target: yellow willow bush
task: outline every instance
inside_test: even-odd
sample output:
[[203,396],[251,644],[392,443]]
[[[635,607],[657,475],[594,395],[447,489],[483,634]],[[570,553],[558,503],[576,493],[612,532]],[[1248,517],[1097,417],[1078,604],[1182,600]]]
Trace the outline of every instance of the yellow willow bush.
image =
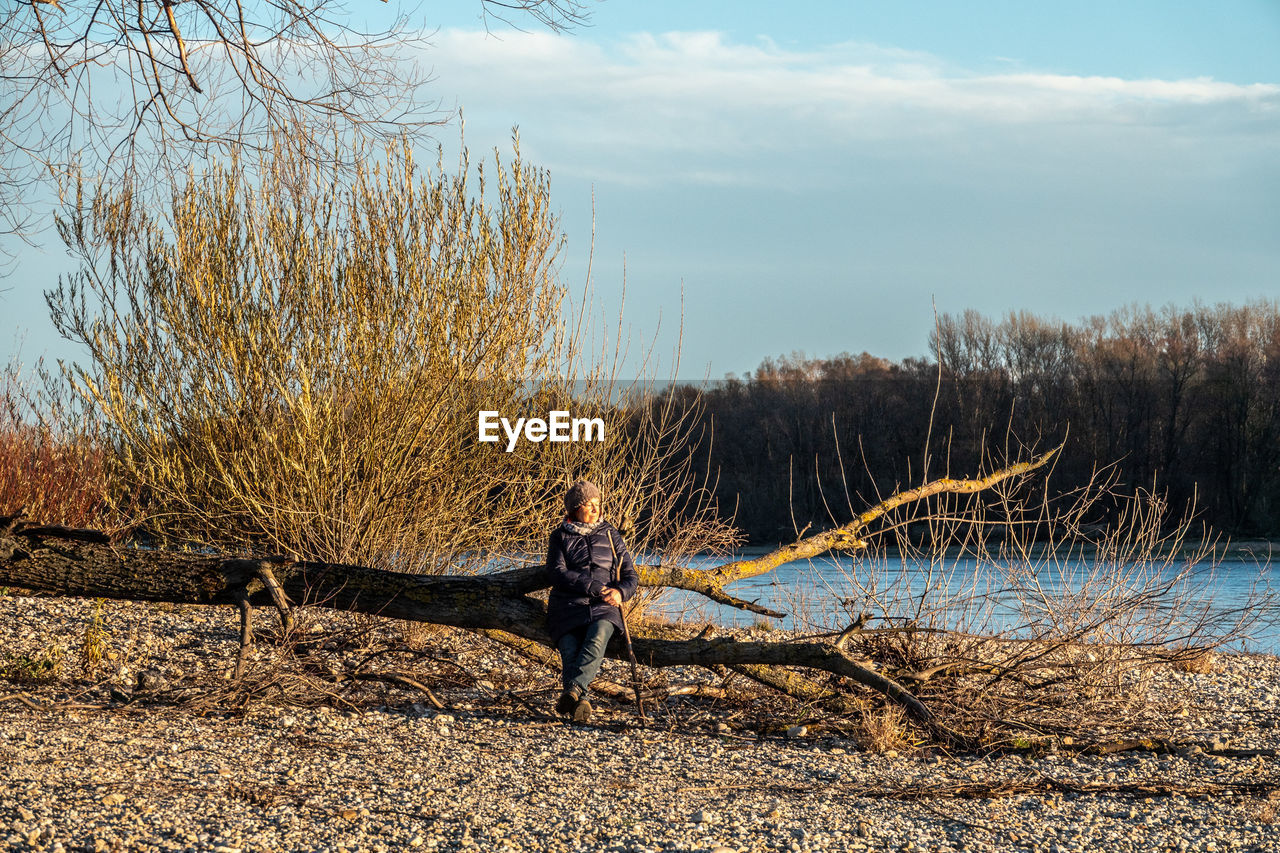
[[[66,377],[94,410],[116,459],[114,501],[131,508],[140,530],[167,540],[417,571],[461,571],[502,556],[541,550],[565,486],[577,476],[595,477],[613,495],[640,499],[646,524],[638,543],[693,529],[693,549],[723,543],[730,536],[687,466],[688,448],[668,440],[680,415],[646,411],[639,423],[611,402],[613,385],[603,366],[576,373],[583,360],[555,260],[564,240],[550,206],[547,174],[522,162],[517,143],[512,160],[473,167],[464,153],[456,174],[416,169],[409,149],[394,146],[343,183],[282,145],[270,158],[215,167],[176,186],[165,218],[146,208],[130,192],[99,193],[69,209],[59,228],[83,267],[49,296],[54,319],[62,334],[87,346],[90,364],[67,369]],[[477,412],[494,409],[507,418],[545,416],[554,406],[606,421],[604,442],[482,444],[477,441]]]

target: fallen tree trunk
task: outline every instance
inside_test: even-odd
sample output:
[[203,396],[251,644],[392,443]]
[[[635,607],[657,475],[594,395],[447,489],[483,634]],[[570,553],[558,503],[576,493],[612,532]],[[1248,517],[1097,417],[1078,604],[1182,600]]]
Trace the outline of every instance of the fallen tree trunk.
[[[470,629],[500,630],[550,646],[544,626],[546,605],[528,594],[546,586],[540,566],[481,576],[423,576],[384,571],[357,565],[276,559],[256,560],[118,546],[99,533],[33,526],[10,520],[0,540],[0,583],[64,595],[212,605],[239,605],[246,599],[253,605],[276,606],[269,584],[277,583],[289,602]],[[758,664],[811,667],[854,679],[900,704],[921,724],[936,730],[932,714],[903,687],[850,658],[831,643],[742,642],[728,638],[682,640],[637,636],[632,640],[638,660],[650,666]]]
[[482,576],[426,576],[383,571],[359,565],[292,560],[287,558],[245,559],[206,554],[137,548],[113,543],[98,532],[23,525],[21,521],[0,518],[0,532],[0,584],[62,595],[207,605],[237,605],[244,593],[255,606],[275,606],[266,578],[275,579],[293,606],[316,606],[470,629],[497,628],[542,641],[549,641],[542,627],[546,607],[525,594],[545,586],[540,567]]
[[[149,549],[114,542],[100,532],[30,524],[17,517],[0,518],[0,584],[62,595],[240,607],[242,616],[242,654],[249,641],[249,612],[253,605],[277,607],[287,622],[292,606],[315,606],[489,632],[498,631],[549,647],[550,639],[544,628],[546,605],[532,594],[548,586],[540,564],[494,574],[465,576],[412,575],[352,565],[274,557],[251,559],[196,552]],[[790,681],[778,667],[799,667],[839,675],[880,693],[900,706],[935,738],[954,745],[968,745],[967,738],[945,727],[908,689],[844,652],[841,641],[753,642],[727,638],[673,638],[641,629],[632,640],[639,661],[655,668],[684,665],[735,667],[788,693]],[[710,571],[640,566],[642,585],[694,590],[712,599],[757,612],[772,612],[724,592],[724,584],[768,571],[787,560],[815,556],[833,548],[861,546],[866,527],[895,506],[941,492],[972,492],[1042,466],[1057,452],[1053,450],[1033,461],[1008,468],[980,480],[939,480],[889,498],[845,526],[802,540],[756,560],[735,562]],[[799,689],[811,694],[814,685],[801,678]]]

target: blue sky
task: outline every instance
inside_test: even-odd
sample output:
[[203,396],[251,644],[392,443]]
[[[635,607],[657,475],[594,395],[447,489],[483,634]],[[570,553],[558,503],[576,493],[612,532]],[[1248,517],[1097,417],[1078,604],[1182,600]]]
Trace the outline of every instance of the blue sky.
[[[934,313],[975,309],[996,316],[1015,309],[1072,320],[1135,303],[1184,304],[1280,296],[1280,2],[969,2],[783,3],[611,0],[593,5],[592,25],[567,35],[482,28],[474,0],[454,0],[421,10],[439,29],[421,60],[434,70],[433,93],[465,110],[467,143],[474,150],[507,149],[511,126],[519,125],[524,156],[551,171],[553,196],[569,239],[563,272],[569,286],[582,289],[594,210],[596,234],[592,298],[612,337],[626,271],[625,319],[635,355],[651,340],[667,372],[683,316],[680,377],[744,373],[768,356],[799,350],[818,357],[851,350],[895,358],[924,354]],[[64,354],[46,326],[39,291],[57,271],[56,254],[23,253],[4,301],[29,329],[23,355]],[[456,128],[439,135],[453,146]]]

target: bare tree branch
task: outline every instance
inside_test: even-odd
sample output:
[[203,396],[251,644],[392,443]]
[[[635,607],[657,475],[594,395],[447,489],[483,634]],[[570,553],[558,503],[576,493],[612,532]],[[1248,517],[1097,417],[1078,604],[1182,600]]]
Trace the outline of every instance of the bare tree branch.
[[[231,146],[266,149],[272,135],[286,132],[320,161],[334,159],[334,139],[381,138],[421,134],[452,117],[424,88],[430,78],[419,60],[428,47],[427,34],[401,13],[389,13],[384,27],[362,27],[338,0],[28,0],[7,4],[0,14],[0,234],[29,235],[33,212],[42,209],[31,190],[57,178],[73,164],[109,182],[150,176],[157,180],[197,158],[228,151]],[[512,25],[526,19],[560,32],[587,23],[587,6],[570,0],[478,1],[481,14]]]
[[736,598],[724,590],[725,586],[736,581],[765,574],[788,562],[814,558],[832,550],[855,550],[867,547],[862,538],[871,524],[896,508],[940,494],[970,494],[988,489],[1006,480],[1031,473],[1047,464],[1060,451],[1059,446],[1029,461],[1008,466],[981,478],[967,479],[942,478],[895,494],[863,512],[849,523],[779,548],[759,558],[729,562],[709,571],[697,570],[680,567],[642,567],[641,584],[696,592],[716,602],[759,614],[780,618],[782,614],[755,603]]

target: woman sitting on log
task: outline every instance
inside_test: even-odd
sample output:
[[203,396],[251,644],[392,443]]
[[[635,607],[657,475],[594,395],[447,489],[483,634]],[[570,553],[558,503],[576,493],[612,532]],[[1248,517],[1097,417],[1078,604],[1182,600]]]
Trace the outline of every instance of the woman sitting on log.
[[548,630],[561,655],[563,691],[556,705],[557,713],[570,716],[576,722],[588,722],[593,711],[586,690],[600,669],[608,642],[615,630],[623,628],[621,605],[634,594],[640,580],[620,532],[601,518],[601,492],[594,484],[580,480],[570,488],[565,497],[567,517],[550,535],[546,571],[551,587],[548,603]]

